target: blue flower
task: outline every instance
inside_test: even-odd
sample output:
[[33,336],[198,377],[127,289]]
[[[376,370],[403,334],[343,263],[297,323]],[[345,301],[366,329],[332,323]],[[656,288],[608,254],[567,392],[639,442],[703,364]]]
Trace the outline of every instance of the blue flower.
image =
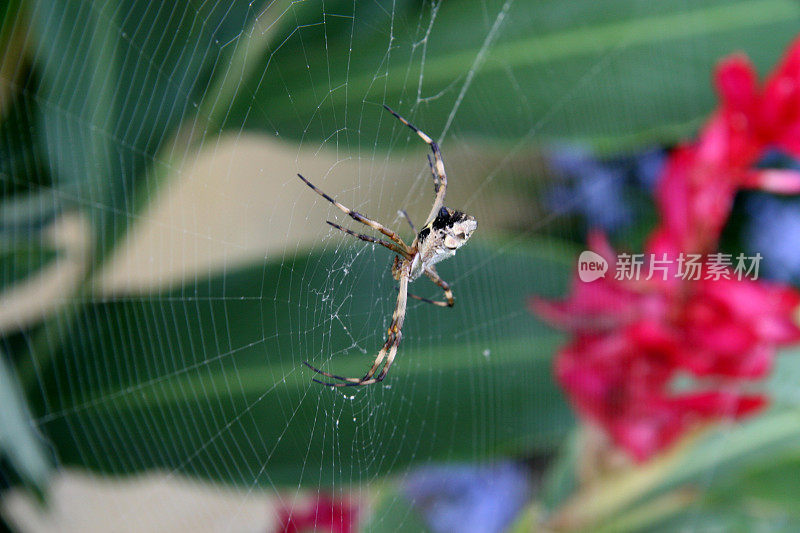
[[[763,259],[760,263],[759,275],[779,281],[800,283],[800,200],[795,197],[786,197],[774,196],[762,193],[755,193],[748,196],[745,203],[748,216],[744,231],[744,236],[750,252],[762,254]],[[762,158],[757,166],[761,168],[779,168],[800,170],[800,162],[778,150],[770,150]]]
[[629,165],[629,171],[636,183],[645,188],[649,191],[653,192],[667,158],[667,151],[661,148],[650,148],[639,153],[639,154],[621,159],[622,163]]
[[526,503],[530,494],[530,483],[525,470],[513,462],[503,462],[492,465],[447,465],[426,467],[413,472],[404,483],[403,491],[425,519],[429,527],[435,532],[491,533],[504,531],[513,521]]
[[577,214],[582,216],[590,226],[602,228],[610,232],[629,225],[633,220],[633,209],[628,198],[630,189],[636,187],[652,190],[665,161],[665,152],[660,149],[650,149],[634,155],[622,156],[602,161],[594,157],[591,152],[579,146],[569,145],[555,148],[548,158],[549,166],[559,180],[549,195],[547,203],[553,212],[561,214]]
[[745,237],[752,253],[760,253],[764,259],[760,262],[760,275],[771,279],[788,282],[800,282],[800,200],[776,197],[763,194],[754,194],[746,201],[746,208],[749,215],[745,229]]

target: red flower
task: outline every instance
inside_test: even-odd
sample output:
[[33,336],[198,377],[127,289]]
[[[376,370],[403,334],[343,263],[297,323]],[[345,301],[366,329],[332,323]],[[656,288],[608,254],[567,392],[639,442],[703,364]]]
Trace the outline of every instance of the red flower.
[[659,327],[653,324],[635,324],[614,335],[579,337],[559,352],[556,362],[556,375],[579,413],[605,428],[615,442],[639,461],[646,459],[670,444],[692,425],[699,422],[721,417],[738,417],[758,409],[766,403],[765,399],[756,395],[747,396],[721,390],[704,390],[678,394],[669,392],[669,383],[674,375],[674,367],[671,361],[675,350],[680,348],[670,332],[658,331]]
[[357,520],[358,512],[357,507],[347,502],[336,501],[326,495],[321,494],[309,505],[291,508],[285,507],[280,510],[278,531],[282,533],[298,533],[310,531],[315,531],[337,533],[351,533],[357,531]]
[[800,294],[794,289],[761,281],[729,279],[699,281],[693,285],[694,294],[683,305],[678,319],[681,332],[685,337],[684,343],[687,348],[679,364],[699,377],[712,375],[737,378],[761,378],[770,370],[776,347],[800,341],[800,331],[797,325],[795,311],[800,303]]
[[[655,276],[650,280],[618,281],[611,275],[589,283],[575,280],[571,297],[558,303],[532,298],[532,310],[544,318],[574,335],[572,342],[559,351],[555,364],[555,375],[579,413],[605,427],[616,443],[638,460],[643,460],[669,445],[694,423],[722,417],[737,418],[765,406],[768,399],[759,395],[741,395],[734,392],[740,380],[762,377],[769,369],[778,346],[800,341],[800,331],[794,319],[800,296],[794,289],[746,279],[706,279],[704,270],[699,281],[676,283],[672,277]],[[674,377],[685,374],[704,379],[704,388],[687,392],[673,391]],[[597,244],[601,242],[596,234],[591,240]]]
[[736,54],[720,62],[715,75],[715,82],[721,105],[706,124],[695,142],[679,146],[672,154],[659,181],[656,194],[657,204],[662,217],[662,227],[675,238],[682,251],[706,252],[713,249],[729,214],[735,193],[742,188],[754,188],[783,194],[800,192],[800,173],[792,170],[754,168],[767,149],[772,147],[800,158],[800,38],[793,44],[784,60],[769,78],[763,90],[758,87],[755,69],[744,55]]
[[[715,80],[721,104],[694,141],[674,149],[657,184],[656,200],[661,222],[649,238],[644,257],[667,258],[671,271],[646,279],[644,267],[639,279],[614,279],[616,255],[601,234],[590,235],[589,247],[604,257],[610,266],[608,276],[589,283],[575,279],[570,297],[558,303],[532,298],[531,307],[535,313],[573,335],[572,341],[557,353],[555,375],[579,413],[603,427],[615,442],[638,460],[644,460],[668,446],[694,423],[726,417],[738,418],[758,410],[768,403],[766,396],[740,394],[742,381],[763,377],[771,367],[777,347],[800,341],[797,319],[800,294],[792,288],[738,277],[728,270],[714,280],[705,268],[693,279],[680,278],[675,270],[681,254],[705,254],[715,251],[737,191],[747,187],[782,193],[800,193],[800,172],[755,167],[767,150],[777,148],[800,158],[800,38],[762,88],[758,87],[755,71],[745,56],[735,54],[720,63]],[[676,390],[676,376],[694,376],[696,385],[691,390]]]
[[796,40],[780,64],[768,78],[763,93],[759,112],[760,126],[766,137],[772,137],[777,147],[786,151],[790,155],[800,158],[800,138],[797,134],[800,130],[800,44],[800,40]]

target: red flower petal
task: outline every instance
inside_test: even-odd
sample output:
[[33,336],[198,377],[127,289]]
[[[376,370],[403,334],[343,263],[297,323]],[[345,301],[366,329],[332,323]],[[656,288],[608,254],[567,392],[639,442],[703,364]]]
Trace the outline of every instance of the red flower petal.
[[721,61],[717,68],[715,80],[722,107],[732,112],[750,113],[756,104],[757,96],[757,76],[754,68],[745,54],[734,54]]
[[297,507],[285,507],[280,510],[278,521],[279,525],[278,532],[283,533],[299,533],[311,530],[315,531],[335,533],[354,533],[357,529],[357,521],[358,511],[357,507],[347,501],[338,501],[325,494],[320,494],[308,505],[301,505]]

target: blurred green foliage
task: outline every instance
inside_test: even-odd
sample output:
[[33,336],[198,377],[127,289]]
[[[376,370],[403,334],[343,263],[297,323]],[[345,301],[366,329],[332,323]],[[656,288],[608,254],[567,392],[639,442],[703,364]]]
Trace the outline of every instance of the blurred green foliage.
[[[435,10],[435,21],[427,3],[405,3],[406,8],[374,12],[371,3],[326,2],[325,14],[308,6],[294,34],[270,54],[270,66],[280,77],[257,72],[243,85],[227,123],[234,130],[244,126],[307,142],[388,147],[392,139],[378,133],[384,119],[379,105],[385,101],[402,110],[422,129],[436,134],[448,123],[457,103],[457,135],[505,144],[562,140],[587,142],[606,150],[674,140],[690,134],[714,103],[710,76],[717,59],[734,51],[745,51],[762,69],[772,64],[797,32],[800,8],[793,0],[767,0],[676,2],[642,2],[629,0],[513,3],[500,32],[477,71],[470,73],[503,2],[442,2]],[[462,96],[460,91],[474,73],[468,91]]]
[[[477,244],[459,254],[462,264],[484,266],[459,280],[456,308],[446,311],[421,303],[412,303],[404,329],[405,337],[388,385],[358,390],[328,390],[310,382],[314,374],[299,363],[305,359],[344,375],[359,375],[372,359],[386,328],[379,317],[389,317],[394,303],[391,276],[373,261],[330,253],[316,253],[214,277],[188,290],[91,304],[75,320],[55,359],[54,372],[43,385],[48,394],[36,406],[44,431],[54,440],[63,463],[88,465],[106,472],[119,474],[156,467],[238,483],[316,484],[365,478],[401,469],[418,458],[467,459],[499,453],[517,454],[553,450],[571,426],[571,414],[550,376],[550,355],[561,340],[543,326],[534,327],[525,309],[528,291],[552,293],[562,287],[570,256],[558,261],[544,247],[518,246],[501,254]],[[481,283],[485,271],[508,282],[501,285]],[[492,401],[474,397],[475,389],[491,395]],[[472,440],[464,435],[481,435],[479,446]]]
[[[51,461],[43,443],[34,429],[30,414],[23,395],[15,378],[13,369],[9,366],[4,354],[0,352],[0,422],[0,450],[2,458],[14,466],[15,478],[4,480],[9,481],[21,480],[39,492],[44,491],[51,468]],[[0,466],[4,463],[0,459]]]

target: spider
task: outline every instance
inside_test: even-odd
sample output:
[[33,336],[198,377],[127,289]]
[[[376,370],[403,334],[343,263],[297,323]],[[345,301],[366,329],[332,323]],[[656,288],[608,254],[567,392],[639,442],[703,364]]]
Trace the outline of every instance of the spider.
[[[337,387],[369,385],[383,381],[394,360],[402,336],[401,332],[405,317],[408,296],[440,307],[453,307],[455,300],[449,284],[439,277],[435,268],[436,263],[453,256],[459,248],[465,244],[477,227],[477,221],[474,216],[443,206],[447,185],[447,179],[441,152],[436,142],[389,107],[384,105],[386,110],[416,133],[432,149],[433,157],[427,156],[433,178],[435,197],[432,208],[422,229],[417,234],[413,223],[405,211],[400,211],[416,234],[411,244],[406,244],[397,233],[377,222],[341,204],[319,189],[299,173],[298,176],[304,183],[351,218],[379,232],[388,238],[391,242],[355,232],[329,221],[329,225],[363,241],[380,244],[395,253],[391,269],[393,278],[399,282],[399,292],[386,340],[366,374],[360,378],[343,377],[323,371],[307,362],[303,363],[316,373],[338,381],[330,382],[312,379],[325,386]],[[408,293],[408,284],[424,274],[443,290],[445,300],[432,300]],[[375,375],[382,363],[381,371]]]

